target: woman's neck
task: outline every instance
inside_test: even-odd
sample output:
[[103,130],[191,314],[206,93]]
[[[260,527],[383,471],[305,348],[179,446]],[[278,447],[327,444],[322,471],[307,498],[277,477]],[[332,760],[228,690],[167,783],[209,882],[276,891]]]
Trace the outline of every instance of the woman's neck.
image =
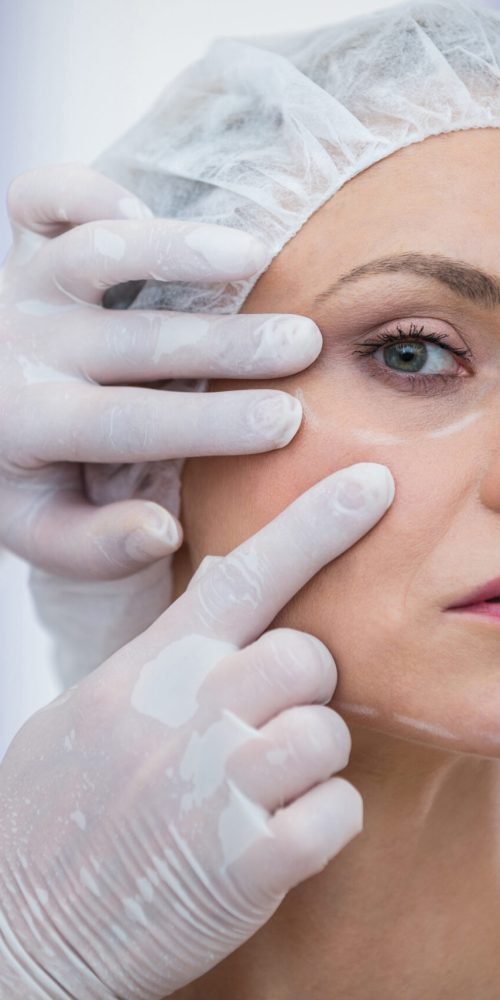
[[242,948],[197,983],[174,995],[179,1000],[295,1000],[296,996],[337,1000],[416,1000],[422,996],[458,1000],[497,1000],[500,965],[498,942],[498,875],[500,776],[498,761],[439,750],[351,725],[352,747],[349,765],[342,773],[361,792],[364,802],[364,830],[321,873],[291,891],[269,923]]

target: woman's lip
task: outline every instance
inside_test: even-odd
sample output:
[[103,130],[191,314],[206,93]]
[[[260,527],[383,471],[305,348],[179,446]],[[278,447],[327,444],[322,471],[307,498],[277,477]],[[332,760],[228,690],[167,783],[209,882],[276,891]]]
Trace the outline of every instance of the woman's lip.
[[[494,597],[500,597],[500,576],[493,579],[483,586],[477,589],[447,609],[450,610],[464,609],[472,606],[477,607]],[[487,605],[488,608],[491,607],[495,608],[495,605]]]
[[460,613],[464,613],[484,616],[490,619],[495,619],[500,625],[500,602],[496,603],[479,602],[474,604],[469,604],[447,609],[449,611]]

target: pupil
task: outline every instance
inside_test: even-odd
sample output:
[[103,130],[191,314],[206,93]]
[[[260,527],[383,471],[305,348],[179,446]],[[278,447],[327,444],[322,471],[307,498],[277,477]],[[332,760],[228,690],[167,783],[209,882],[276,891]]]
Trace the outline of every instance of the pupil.
[[420,371],[427,359],[427,351],[426,344],[415,342],[413,343],[394,344],[384,348],[384,359],[391,368],[401,371],[414,372]]

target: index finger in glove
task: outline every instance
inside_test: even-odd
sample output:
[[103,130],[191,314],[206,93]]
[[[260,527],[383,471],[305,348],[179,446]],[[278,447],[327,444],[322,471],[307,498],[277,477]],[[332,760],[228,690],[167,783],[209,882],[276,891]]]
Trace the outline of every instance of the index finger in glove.
[[57,236],[63,226],[82,224],[96,219],[125,218],[145,219],[153,216],[152,210],[125,188],[84,163],[72,162],[45,166],[24,171],[11,182],[7,194],[7,205],[14,235],[17,229],[28,230],[49,237]]
[[255,237],[229,227],[167,219],[152,219],[140,222],[117,220],[90,222],[64,233],[45,247],[41,263],[44,273],[50,274],[53,284],[69,298],[95,305],[101,302],[105,289],[121,283],[143,279],[163,281],[215,280],[244,278],[264,266],[270,252]]
[[165,627],[175,623],[176,631],[194,633],[242,647],[255,640],[269,625],[281,609],[318,571],[350,547],[372,528],[392,503],[394,492],[393,479],[387,467],[373,463],[360,463],[338,471],[311,487],[268,524],[206,571],[165,613],[151,629],[160,630],[159,638],[165,634]]

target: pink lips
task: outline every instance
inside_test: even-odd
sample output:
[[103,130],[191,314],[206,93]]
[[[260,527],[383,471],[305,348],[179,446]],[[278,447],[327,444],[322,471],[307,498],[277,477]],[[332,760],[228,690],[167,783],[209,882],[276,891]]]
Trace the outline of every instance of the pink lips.
[[500,620],[500,601],[497,603],[487,603],[491,598],[500,597],[500,577],[497,577],[482,587],[477,589],[456,604],[446,610],[451,611],[455,611],[464,612],[481,615],[494,619]]

